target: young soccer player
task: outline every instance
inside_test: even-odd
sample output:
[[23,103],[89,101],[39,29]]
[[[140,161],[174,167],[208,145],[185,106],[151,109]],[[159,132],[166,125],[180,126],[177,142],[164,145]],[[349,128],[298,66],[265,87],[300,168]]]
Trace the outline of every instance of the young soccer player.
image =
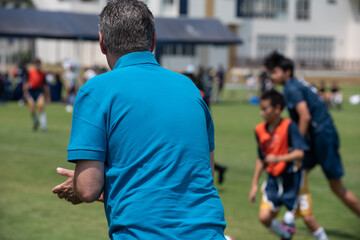
[[[285,239],[291,239],[292,235],[295,231],[294,225],[294,214],[298,205],[297,199],[298,193],[303,181],[303,171],[301,165],[301,161],[304,155],[304,150],[307,150],[307,146],[296,125],[289,119],[282,119],[280,115],[285,105],[284,97],[278,91],[273,90],[264,93],[260,98],[261,116],[264,118],[265,122],[258,124],[255,128],[255,132],[258,143],[258,152],[259,156],[256,163],[251,189],[249,195],[249,199],[251,203],[255,203],[255,197],[258,187],[258,181],[263,170],[266,169],[268,176],[262,187],[262,197],[259,214],[259,219],[269,230]],[[285,224],[280,224],[275,218],[279,209],[282,205],[286,206],[290,212],[288,212],[284,219]]]
[[324,102],[317,93],[316,89],[305,82],[294,78],[294,65],[292,61],[280,54],[274,52],[265,59],[264,63],[270,72],[271,78],[275,84],[280,84],[284,86],[284,96],[286,100],[286,104],[292,120],[297,123],[300,133],[305,136],[310,148],[306,153],[303,163],[307,173],[317,164],[321,165],[323,171],[328,179],[330,187],[337,197],[352,211],[360,218],[360,203],[356,196],[344,186],[341,179],[344,174],[340,156],[338,151],[339,145],[338,135],[332,119],[327,110]]
[[[42,131],[47,131],[47,119],[45,111],[45,97],[49,95],[49,88],[45,80],[45,73],[41,69],[41,62],[38,58],[34,62],[34,68],[30,68],[28,72],[28,79],[23,83],[23,87],[24,97],[26,98],[29,108],[31,116],[33,120],[33,130],[36,131],[40,124]],[[36,114],[36,107],[38,107],[40,116],[40,121]]]

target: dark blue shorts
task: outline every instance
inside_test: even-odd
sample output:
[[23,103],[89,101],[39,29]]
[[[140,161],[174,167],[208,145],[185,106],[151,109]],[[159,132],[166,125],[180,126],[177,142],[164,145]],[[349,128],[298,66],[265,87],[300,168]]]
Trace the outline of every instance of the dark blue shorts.
[[271,203],[271,211],[277,211],[283,204],[291,211],[295,211],[298,205],[297,198],[299,190],[303,183],[303,176],[304,170],[300,170],[295,173],[288,173],[282,174],[277,177],[269,176],[264,186],[263,193],[263,201],[267,201]]
[[35,102],[36,102],[38,98],[40,95],[41,93],[42,95],[43,91],[42,89],[29,89],[29,93],[31,97],[32,97]]
[[340,155],[338,151],[339,145],[339,140],[338,135],[335,128],[333,124],[328,124],[322,127],[322,129],[318,129],[311,135],[310,144],[310,150],[305,153],[305,156],[303,161],[303,165],[305,169],[311,169],[317,164],[321,165],[323,171],[328,179],[337,179],[341,178],[344,174],[343,168]]

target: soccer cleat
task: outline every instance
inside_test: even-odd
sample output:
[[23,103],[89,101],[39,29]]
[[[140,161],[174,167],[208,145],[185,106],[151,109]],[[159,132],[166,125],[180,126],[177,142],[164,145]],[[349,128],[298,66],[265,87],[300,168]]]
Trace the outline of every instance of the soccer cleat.
[[39,122],[37,119],[36,121],[34,121],[33,127],[33,131],[37,131],[38,128],[40,123]]
[[283,229],[289,233],[290,233],[290,237],[288,238],[282,238],[282,240],[290,240],[295,233],[296,231],[295,226],[292,224],[286,224],[285,222],[281,222],[281,224],[280,224]]

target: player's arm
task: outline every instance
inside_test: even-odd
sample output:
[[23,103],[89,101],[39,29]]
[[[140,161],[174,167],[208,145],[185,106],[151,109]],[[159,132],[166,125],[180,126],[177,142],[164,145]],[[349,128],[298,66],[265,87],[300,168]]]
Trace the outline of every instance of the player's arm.
[[297,160],[301,160],[304,156],[304,151],[302,150],[296,149],[291,152],[287,154],[275,156],[276,155],[268,154],[270,155],[266,156],[265,161],[266,163],[270,163],[287,162],[291,162]]
[[213,179],[214,177],[214,161],[215,163],[214,158],[214,151],[211,151],[210,154],[210,163],[212,174]]
[[23,92],[23,96],[27,98],[29,95],[29,88],[28,75],[24,81],[23,80],[22,88]]
[[298,112],[299,118],[298,126],[300,133],[303,135],[301,136],[305,136],[307,132],[309,124],[311,120],[311,116],[306,101],[300,101],[295,107],[297,114]]
[[252,181],[251,188],[249,194],[249,200],[251,203],[255,203],[255,198],[258,188],[258,182],[260,178],[262,172],[264,168],[264,163],[259,157],[256,162],[255,168]]
[[77,160],[74,177],[74,186],[75,194],[82,200],[89,203],[95,201],[99,198],[102,193],[104,185],[104,162],[100,161],[88,160]]

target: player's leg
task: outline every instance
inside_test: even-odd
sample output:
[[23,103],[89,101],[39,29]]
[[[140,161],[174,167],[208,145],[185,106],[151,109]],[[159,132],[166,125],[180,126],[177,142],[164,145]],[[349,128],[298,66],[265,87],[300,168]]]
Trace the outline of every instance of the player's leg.
[[344,173],[340,155],[338,151],[339,144],[337,132],[336,132],[335,128],[329,128],[325,133],[318,137],[316,141],[317,147],[317,154],[324,173],[328,179],[330,187],[333,192],[353,213],[360,217],[360,205],[359,201],[355,195],[342,184],[341,178]]
[[[39,125],[39,121],[36,115],[35,101],[30,91],[29,93],[25,94],[24,95],[27,102],[27,104],[29,108],[30,114],[33,121],[33,130],[36,131]],[[35,95],[34,97],[36,97]]]
[[269,200],[265,191],[263,191],[262,194],[262,199],[260,204],[259,217],[260,222],[267,228],[272,232],[277,235],[282,237],[284,239],[289,239],[291,238],[291,234],[282,227],[280,223],[275,218],[278,212],[275,209],[274,203]]
[[45,111],[45,97],[43,93],[41,93],[38,98],[36,102],[36,104],[39,110],[40,116],[40,124],[42,131],[46,131],[47,129],[47,119]]
[[299,191],[298,198],[298,207],[296,212],[295,215],[296,218],[300,216],[302,217],[304,222],[308,228],[312,233],[315,239],[320,240],[327,240],[328,238],[324,229],[324,228],[319,225],[316,220],[314,215],[313,214],[311,196],[309,191],[308,182],[308,175],[309,171],[306,171],[304,176],[304,180],[302,185]]
[[337,179],[329,179],[329,182],[331,189],[340,200],[354,213],[359,217],[360,217],[360,204],[358,199],[350,190],[346,189],[342,182],[341,178]]

